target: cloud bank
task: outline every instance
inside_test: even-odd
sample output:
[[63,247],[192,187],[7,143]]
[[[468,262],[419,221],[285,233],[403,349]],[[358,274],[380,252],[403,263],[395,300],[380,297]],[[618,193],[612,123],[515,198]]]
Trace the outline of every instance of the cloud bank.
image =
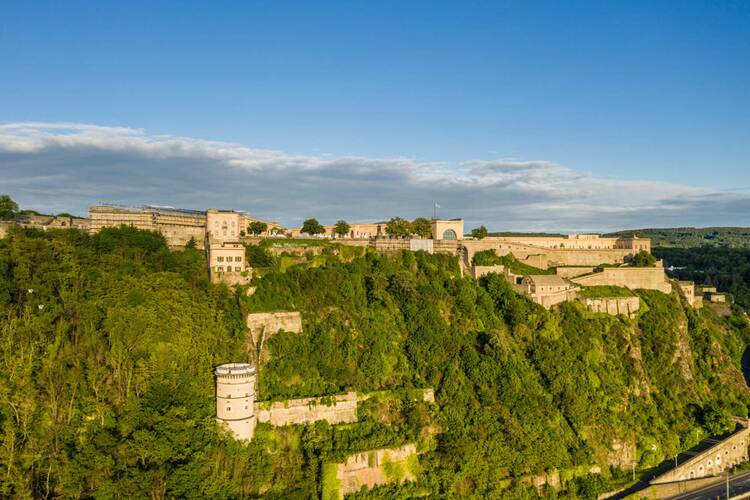
[[309,216],[328,223],[341,218],[351,221],[383,220],[395,215],[407,217],[431,216],[433,199],[438,201],[442,217],[464,217],[469,228],[483,223],[492,230],[567,231],[602,231],[634,227],[705,225],[748,225],[750,197],[742,193],[717,191],[674,183],[596,177],[549,161],[523,161],[514,159],[470,160],[456,165],[422,162],[407,158],[338,157],[297,155],[222,142],[167,135],[151,135],[140,129],[72,123],[0,123],[0,192],[10,193],[23,207],[45,212],[68,212],[85,214],[90,205],[102,202],[139,205],[147,203],[201,209],[212,207],[247,210],[251,214],[293,226]]

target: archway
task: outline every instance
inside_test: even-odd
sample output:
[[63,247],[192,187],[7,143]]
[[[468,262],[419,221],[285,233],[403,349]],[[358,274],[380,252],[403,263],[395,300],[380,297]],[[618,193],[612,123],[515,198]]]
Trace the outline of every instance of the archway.
[[454,230],[450,229],[448,229],[444,231],[443,236],[443,240],[456,240],[457,236]]

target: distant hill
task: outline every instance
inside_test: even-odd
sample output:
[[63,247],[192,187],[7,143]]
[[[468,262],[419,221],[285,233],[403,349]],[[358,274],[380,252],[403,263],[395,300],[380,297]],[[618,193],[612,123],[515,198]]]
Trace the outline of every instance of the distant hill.
[[622,231],[611,233],[605,236],[628,236],[637,235],[641,237],[652,238],[652,247],[664,247],[689,248],[707,246],[737,248],[750,248],[750,227],[708,227],[704,228],[685,227],[681,228],[648,228]]

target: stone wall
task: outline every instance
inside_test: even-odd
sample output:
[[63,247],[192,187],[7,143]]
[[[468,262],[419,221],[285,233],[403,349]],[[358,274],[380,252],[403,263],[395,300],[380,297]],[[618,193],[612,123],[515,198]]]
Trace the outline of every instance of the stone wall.
[[568,301],[576,299],[577,289],[568,289],[552,292],[537,293],[527,294],[531,299],[538,304],[542,305],[544,308],[549,309],[553,306]]
[[395,482],[408,482],[416,480],[416,471],[412,470],[411,464],[416,458],[417,452],[415,444],[407,444],[398,448],[382,449],[359,453],[349,456],[344,463],[337,464],[336,471],[336,478],[340,488],[338,494],[330,496],[341,498],[347,494],[356,492],[365,486],[369,488]]
[[637,492],[638,498],[658,499],[665,498],[669,498],[686,493],[723,481],[722,477],[709,477],[705,478],[667,483],[653,484],[646,488]]
[[663,267],[618,267],[608,268],[606,267],[597,272],[570,279],[574,283],[585,286],[598,286],[602,285],[619,286],[634,289],[651,289],[660,291],[664,293],[671,293],[672,287],[667,279]]
[[695,454],[687,460],[680,463],[674,468],[658,476],[650,481],[651,484],[658,484],[689,480],[719,475],[723,471],[748,460],[748,439],[750,432],[748,425],[748,419],[738,418],[735,432],[721,441],[717,441],[709,448]]
[[567,267],[557,267],[556,270],[557,275],[563,278],[571,278],[580,276],[594,272],[595,267],[589,266],[571,266]]
[[543,269],[560,266],[595,266],[603,264],[623,264],[629,256],[633,255],[633,250],[625,248],[550,248],[498,238],[486,238],[482,240],[465,240],[461,242],[467,251],[467,258],[470,263],[475,252],[493,249],[499,255],[507,255],[512,253],[515,258],[529,265]]
[[11,222],[0,221],[0,239],[5,237],[9,231],[11,227],[15,225]]
[[588,310],[595,312],[604,313],[612,315],[624,315],[629,317],[633,317],[635,313],[640,307],[640,301],[639,297],[609,297],[605,298],[583,298],[582,301]]
[[491,266],[471,266],[471,276],[476,279],[491,273],[496,273],[501,275],[505,274],[505,265],[493,265]]
[[258,422],[267,422],[274,426],[280,426],[311,423],[321,420],[325,420],[331,424],[351,423],[357,421],[357,395],[355,391],[349,393],[333,396],[329,398],[306,398],[270,403],[255,403],[255,412]]
[[247,315],[247,326],[249,330],[254,344],[257,345],[262,333],[264,339],[268,339],[280,331],[285,331],[295,333],[302,333],[302,320],[300,312],[292,311],[288,312],[278,312],[252,313]]

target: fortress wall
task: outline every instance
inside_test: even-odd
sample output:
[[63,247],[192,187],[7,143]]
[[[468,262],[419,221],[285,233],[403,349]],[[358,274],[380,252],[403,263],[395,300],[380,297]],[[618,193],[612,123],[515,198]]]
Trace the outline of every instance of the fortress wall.
[[333,396],[334,400],[330,405],[320,401],[324,398],[307,398],[271,403],[255,403],[255,412],[258,422],[267,422],[274,426],[280,426],[311,423],[321,420],[325,420],[331,424],[349,423],[357,421],[357,395],[355,391],[349,393]]
[[415,444],[412,443],[396,448],[374,450],[350,455],[344,463],[337,464],[337,472],[336,476],[340,485],[339,498],[347,494],[357,492],[364,486],[370,488],[396,481],[403,482],[410,482],[416,480],[415,471],[411,471],[408,463],[412,456],[416,458],[417,452]]
[[579,250],[553,249],[547,254],[548,262],[548,267],[561,266],[595,266],[603,264],[621,264],[625,262],[627,258],[634,253],[628,249]]
[[393,252],[410,249],[410,239],[384,238],[376,238],[374,244],[375,249],[380,252]]
[[585,298],[582,300],[587,309],[594,312],[604,313],[609,314],[614,316],[619,315],[625,315],[629,317],[633,316],[635,312],[639,310],[640,306],[640,301],[639,297],[609,297],[607,298]]
[[535,302],[541,305],[547,309],[549,309],[553,306],[566,301],[574,300],[577,291],[568,289],[556,292],[530,295],[531,299]]
[[616,268],[603,268],[601,272],[598,272],[570,279],[577,284],[587,286],[609,285],[626,287],[632,289],[639,289],[637,288],[657,290],[666,293],[671,293],[673,286],[668,282],[663,268],[659,267],[618,267]]
[[559,266],[595,266],[603,264],[620,264],[625,262],[626,258],[633,254],[633,250],[616,248],[588,249],[549,248],[493,238],[487,238],[482,240],[465,240],[461,242],[466,249],[469,263],[476,252],[487,250],[494,250],[499,256],[511,254],[519,260],[529,265],[543,269]]
[[302,333],[302,322],[301,313],[296,311],[286,311],[284,312],[276,312],[252,313],[247,315],[247,326],[251,334],[253,341],[256,345],[261,334],[267,339],[282,330],[287,332],[298,333]]
[[471,266],[471,274],[473,278],[478,279],[486,275],[491,273],[495,273],[503,275],[505,274],[505,266],[501,265],[495,265],[491,266]]
[[574,267],[556,267],[556,274],[563,278],[571,278],[580,276],[591,273],[593,272],[595,268],[591,266],[576,266]]
[[662,474],[651,480],[651,484],[671,483],[671,482],[702,478],[710,476],[718,475],[725,470],[748,460],[748,439],[750,432],[747,419],[737,419],[739,424],[737,430],[727,438],[715,444],[706,450],[695,455],[676,467]]

